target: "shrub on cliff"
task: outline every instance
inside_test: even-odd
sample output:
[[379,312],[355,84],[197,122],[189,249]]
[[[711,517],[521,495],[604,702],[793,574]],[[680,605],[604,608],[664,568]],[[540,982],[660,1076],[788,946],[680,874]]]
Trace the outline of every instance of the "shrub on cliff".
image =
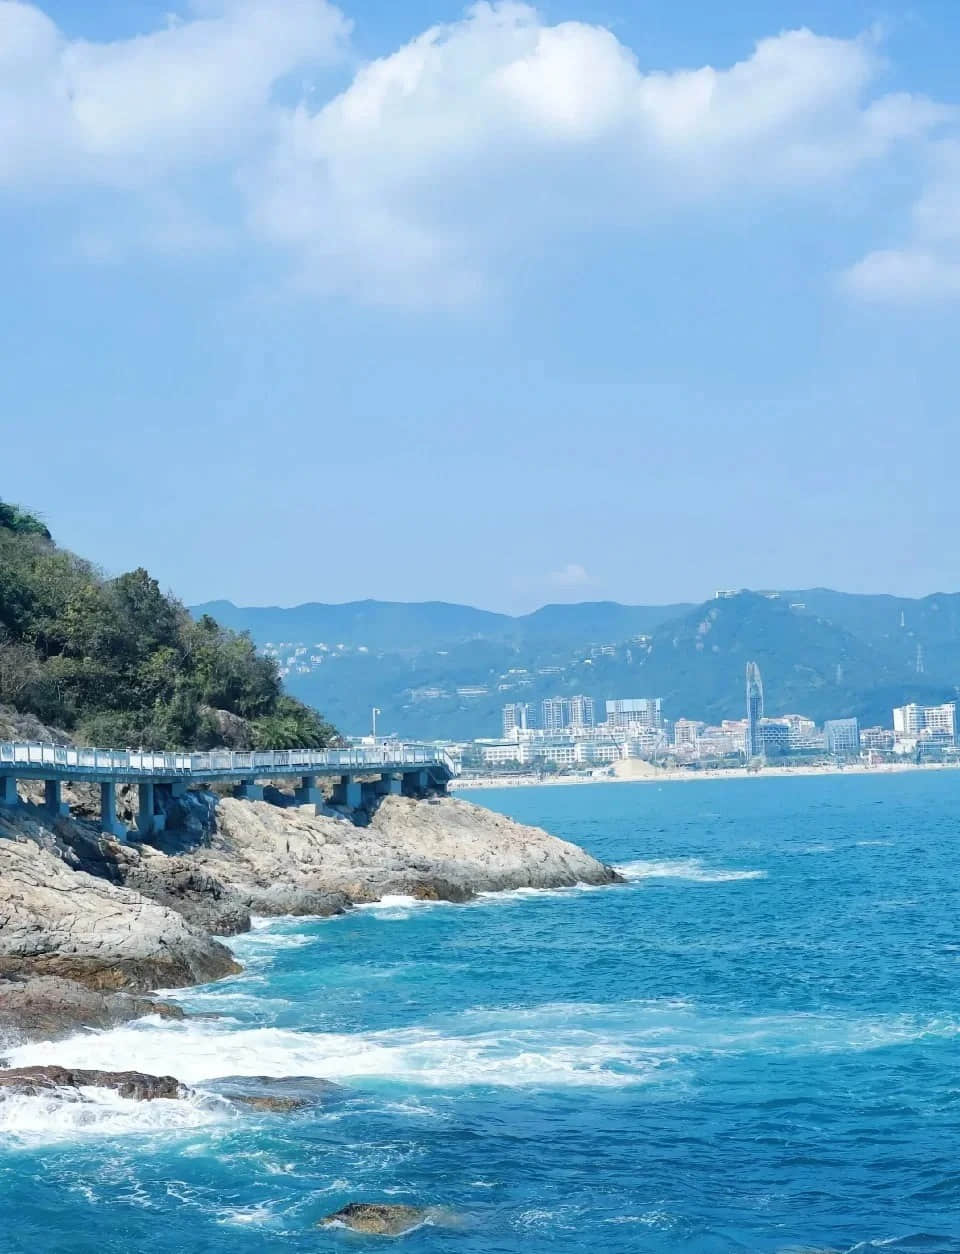
[[249,726],[244,739],[263,746],[322,747],[336,734],[315,712],[284,694],[275,663],[259,655],[249,636],[224,629],[208,615],[195,622],[182,604],[162,592],[157,582],[143,568],[107,580],[89,563],[57,547],[42,522],[17,507],[0,502],[0,700],[53,724],[72,729],[87,743],[202,748],[224,743],[224,723],[217,710],[236,716]]

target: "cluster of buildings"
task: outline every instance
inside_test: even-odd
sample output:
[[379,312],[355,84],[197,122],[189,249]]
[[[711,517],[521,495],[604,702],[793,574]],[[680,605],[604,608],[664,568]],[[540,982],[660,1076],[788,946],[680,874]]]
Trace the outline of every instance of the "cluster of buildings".
[[276,662],[280,677],[285,678],[291,675],[304,675],[310,673],[325,663],[352,653],[367,654],[370,650],[365,646],[351,646],[341,643],[330,645],[324,642],[309,644],[301,642],[267,642],[262,649],[262,653]]
[[957,748],[957,710],[955,702],[934,706],[907,705],[893,710],[893,728],[861,728],[856,718],[829,719],[821,727],[801,713],[769,717],[765,715],[762,677],[756,663],[747,664],[744,719],[723,721],[716,725],[685,718],[666,721],[661,698],[616,699],[601,703],[586,695],[551,697],[539,703],[513,703],[502,707],[502,738],[475,741],[463,749],[464,765],[489,770],[607,766],[631,758],[691,765],[705,762],[746,761],[793,758],[841,760],[881,755],[916,756]]

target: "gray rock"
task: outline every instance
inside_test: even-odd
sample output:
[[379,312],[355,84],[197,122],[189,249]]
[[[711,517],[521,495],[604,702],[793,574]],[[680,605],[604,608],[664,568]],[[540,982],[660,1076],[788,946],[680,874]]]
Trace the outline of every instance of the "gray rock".
[[251,923],[249,908],[235,893],[229,890],[214,876],[187,860],[152,857],[141,861],[124,875],[122,882],[144,896],[181,914],[191,924],[215,935],[228,936],[249,931]]
[[76,1090],[82,1087],[96,1087],[115,1091],[122,1097],[143,1101],[181,1098],[189,1092],[174,1077],[159,1077],[137,1072],[110,1072],[95,1070],[69,1069],[57,1066],[36,1066],[23,1068],[0,1070],[0,1098],[6,1094],[28,1095],[32,1096],[59,1089]]
[[353,902],[370,902],[390,893],[405,893],[428,899],[463,901],[482,891],[497,891],[526,887],[552,887],[619,882],[617,874],[578,847],[464,801],[444,798],[430,804],[400,797],[386,797],[363,828],[311,812],[307,807],[278,808],[264,803],[222,798],[217,808],[217,829],[208,846],[192,855],[259,914],[291,913],[289,890],[295,888],[317,894],[340,893]]
[[430,1211],[424,1208],[398,1204],[368,1203],[349,1203],[338,1211],[324,1218],[318,1226],[343,1225],[361,1233],[384,1236],[399,1236],[411,1231],[430,1219]]
[[239,972],[239,967],[228,949],[188,923],[181,915],[138,894],[69,868],[62,860],[31,842],[0,840],[0,976],[46,975],[59,976],[99,990],[141,990],[201,983]]
[[247,886],[242,891],[244,905],[254,914],[270,917],[283,915],[313,917],[328,917],[343,914],[350,906],[350,901],[343,893],[320,891],[291,884],[274,884],[265,887]]
[[21,981],[0,981],[0,1040],[56,1040],[73,1034],[85,1027],[103,1029],[149,1015],[157,1015],[167,1018],[184,1018],[184,1010],[173,1004],[120,993],[102,993],[68,980],[47,976]]
[[280,1078],[241,1076],[223,1078],[204,1084],[203,1088],[242,1106],[262,1112],[285,1113],[319,1105],[344,1097],[348,1091],[332,1082],[312,1077],[284,1077]]

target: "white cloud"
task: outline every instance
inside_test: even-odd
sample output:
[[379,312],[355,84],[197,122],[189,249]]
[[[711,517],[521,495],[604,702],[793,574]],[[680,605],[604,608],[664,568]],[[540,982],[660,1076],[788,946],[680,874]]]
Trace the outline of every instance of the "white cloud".
[[517,575],[512,578],[512,584],[515,591],[526,599],[533,599],[538,605],[543,598],[567,600],[573,598],[581,598],[592,588],[598,588],[599,582],[582,564],[571,562],[557,570],[537,575]]
[[960,142],[949,138],[933,146],[931,171],[927,186],[913,207],[907,242],[901,247],[875,251],[867,255],[843,276],[847,291],[869,301],[910,304],[960,299]]
[[[0,0],[0,189],[96,185],[141,198],[148,223],[143,236],[194,248],[219,239],[227,223],[210,219],[212,203],[224,218],[239,216],[251,242],[279,249],[301,281],[389,304],[456,306],[482,299],[490,282],[518,252],[541,252],[547,240],[573,228],[643,227],[683,206],[709,211],[716,201],[791,195],[808,186],[831,185],[868,163],[886,160],[897,145],[920,142],[948,114],[923,97],[877,94],[883,63],[874,38],[832,39],[802,29],[760,41],[748,58],[728,68],[661,71],[641,67],[635,54],[604,27],[574,21],[549,26],[530,5],[513,2],[474,4],[460,21],[432,28],[388,56],[361,67],[345,91],[316,106],[311,96],[289,103],[291,76],[343,56],[350,23],[327,0],[203,0],[186,19],[140,38],[100,44],[65,38],[37,7]],[[204,182],[197,224],[191,223],[190,180]],[[169,232],[157,220],[157,205],[176,207]]]
[[176,171],[249,156],[252,143],[268,132],[274,118],[273,95],[276,85],[295,70],[329,62],[340,55],[349,27],[341,13],[325,0],[227,0],[195,6],[192,17],[143,36],[106,43],[68,40],[37,7],[14,0],[0,0],[0,185],[85,182],[133,188],[168,177]]
[[572,589],[587,586],[596,582],[583,565],[575,563],[569,563],[560,570],[553,572],[546,576],[545,582],[554,588],[565,589]]
[[286,120],[266,178],[259,179],[252,200],[254,225],[264,236],[296,250],[314,281],[359,283],[373,299],[451,304],[480,294],[498,252],[539,247],[544,236],[582,222],[594,228],[641,223],[679,204],[703,205],[717,198],[776,192],[833,179],[888,153],[894,144],[922,136],[945,115],[939,105],[907,95],[869,96],[883,64],[872,39],[839,40],[797,30],[759,43],[750,58],[726,70],[644,72],[633,53],[604,28],[573,22],[546,26],[531,7],[513,2],[474,5],[462,21],[433,28],[393,54],[362,68],[348,89],[317,112],[301,108]]

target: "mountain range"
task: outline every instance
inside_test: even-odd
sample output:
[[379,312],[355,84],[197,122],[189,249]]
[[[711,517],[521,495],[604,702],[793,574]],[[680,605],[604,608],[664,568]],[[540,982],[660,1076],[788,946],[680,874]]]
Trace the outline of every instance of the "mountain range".
[[546,606],[530,614],[516,617],[443,602],[407,603],[367,601],[338,605],[312,603],[290,608],[242,608],[224,600],[192,608],[195,615],[210,614],[226,626],[249,632],[259,647],[272,649],[281,661],[290,693],[318,707],[346,733],[368,730],[373,705],[381,709],[380,728],[408,737],[467,737],[499,735],[503,704],[582,692],[597,699],[662,696],[665,716],[716,720],[743,716],[745,662],[757,660],[763,674],[768,714],[803,713],[817,720],[854,715],[865,725],[890,725],[892,705],[914,700],[931,703],[955,698],[960,680],[960,593],[936,594],[918,599],[810,590],[726,593],[701,605],[631,606],[610,602]]

